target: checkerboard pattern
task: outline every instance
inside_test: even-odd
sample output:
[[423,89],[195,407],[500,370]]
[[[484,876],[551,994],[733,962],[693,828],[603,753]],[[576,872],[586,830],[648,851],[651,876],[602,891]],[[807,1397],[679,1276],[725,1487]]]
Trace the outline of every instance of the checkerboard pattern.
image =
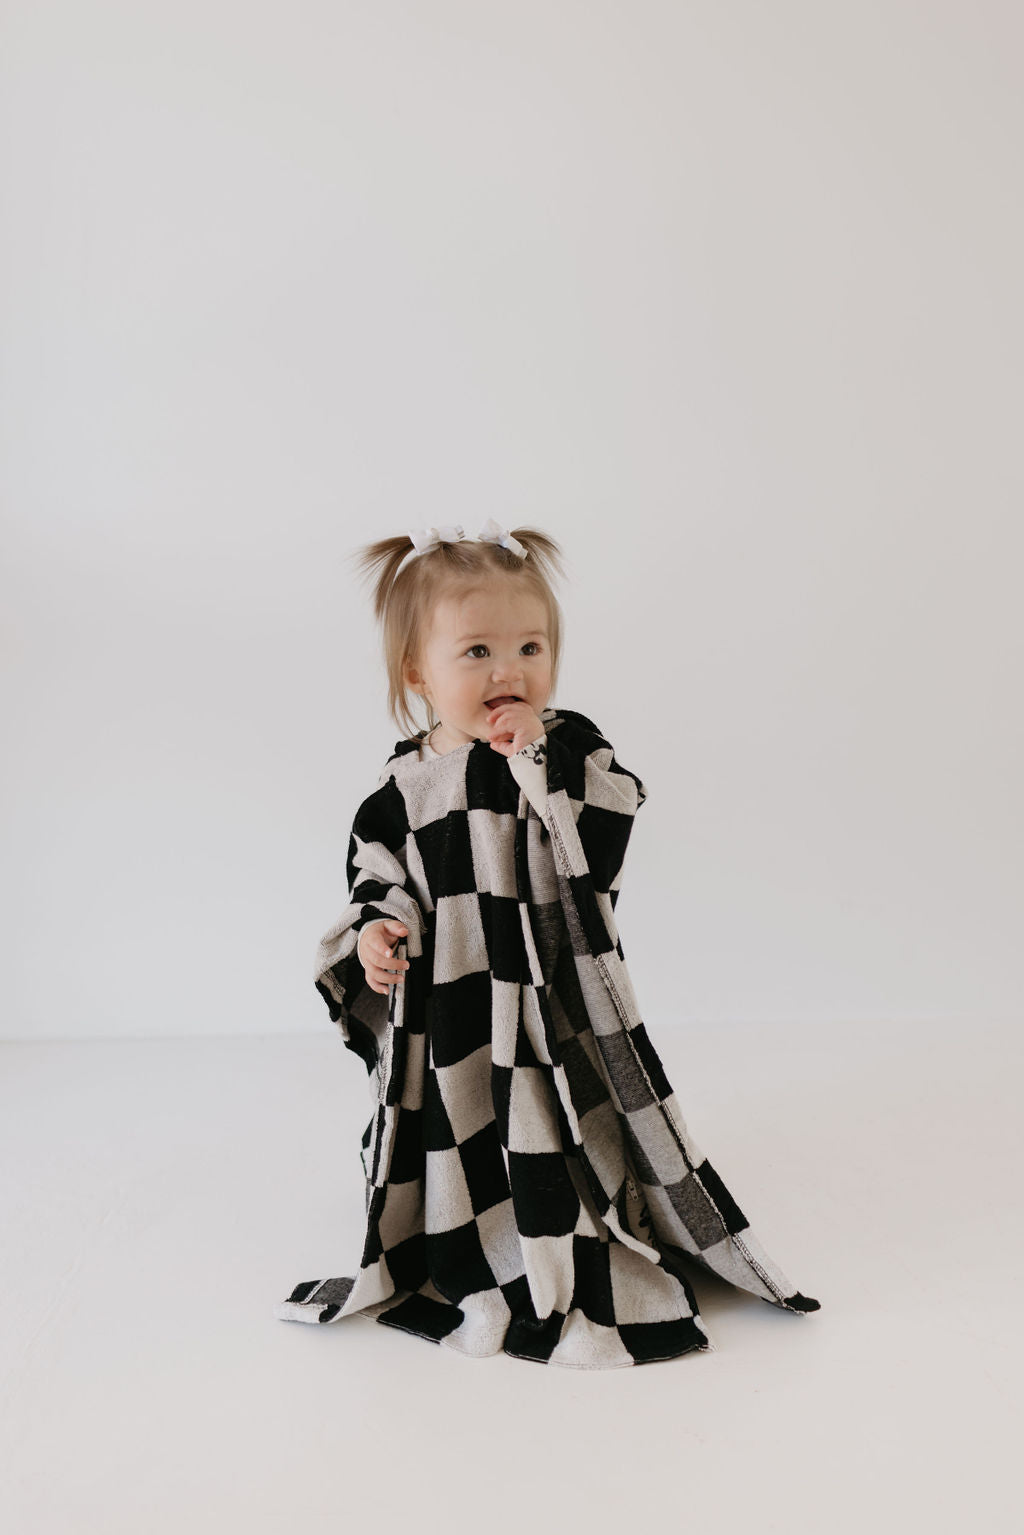
[[[397,744],[372,795],[357,810],[348,851],[350,904],[320,943],[315,981],[346,1044],[366,1062],[373,1114],[362,1136],[367,1225],[359,1271],[352,1277],[304,1281],[274,1311],[281,1319],[328,1323],[356,1313],[477,1357],[503,1352],[536,1362],[585,1368],[629,1366],[713,1348],[685,1269],[690,1259],[776,1306],[806,1314],[820,1303],[798,1293],[761,1247],[736,1203],[689,1133],[638,1010],[613,916],[633,819],[647,792],[590,720],[572,711],[545,709],[545,733],[509,759],[477,740],[441,756],[420,757],[420,736]],[[382,917],[397,917],[410,931],[395,951],[411,962],[404,981],[383,996],[369,989],[355,950],[362,927]]]

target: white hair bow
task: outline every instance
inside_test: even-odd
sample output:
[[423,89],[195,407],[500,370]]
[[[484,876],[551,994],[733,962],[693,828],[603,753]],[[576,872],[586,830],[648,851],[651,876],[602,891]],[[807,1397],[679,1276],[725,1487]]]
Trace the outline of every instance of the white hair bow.
[[458,542],[466,537],[461,524],[416,529],[410,530],[408,534],[418,552],[422,553],[442,542]]
[[[408,530],[408,535],[418,553],[422,553],[442,542],[455,543],[467,537],[461,524]],[[509,530],[501,526],[491,517],[481,529],[477,536],[479,541],[494,542],[510,550],[522,558],[526,557],[529,552],[522,543],[513,537]]]
[[509,530],[501,527],[493,518],[489,518],[487,522],[477,535],[479,541],[487,541],[494,542],[510,550],[522,558],[527,557],[528,551],[523,544],[512,536]]

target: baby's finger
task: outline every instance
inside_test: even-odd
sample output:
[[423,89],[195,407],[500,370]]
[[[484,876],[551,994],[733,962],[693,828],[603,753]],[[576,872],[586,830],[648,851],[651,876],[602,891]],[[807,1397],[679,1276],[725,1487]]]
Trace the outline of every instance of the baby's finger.
[[[375,961],[379,968],[384,971],[399,970],[405,970],[409,968],[409,961],[395,957],[390,949],[377,949]],[[372,955],[374,949],[370,946]]]
[[368,960],[365,970],[368,983],[375,990],[382,994],[386,993],[392,984],[403,984],[405,978],[401,971],[408,968],[408,962],[395,959],[388,965]]

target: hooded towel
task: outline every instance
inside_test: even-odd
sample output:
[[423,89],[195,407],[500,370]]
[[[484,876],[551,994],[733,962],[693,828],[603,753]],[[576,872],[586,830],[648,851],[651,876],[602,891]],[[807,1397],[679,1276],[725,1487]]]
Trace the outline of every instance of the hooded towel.
[[[274,1311],[280,1319],[329,1323],[357,1313],[477,1357],[503,1352],[538,1362],[592,1368],[632,1365],[713,1348],[686,1272],[687,1259],[777,1307],[801,1314],[819,1309],[819,1302],[800,1293],[764,1251],[735,1200],[689,1133],[637,1006],[614,916],[632,820],[648,793],[639,778],[617,762],[609,742],[585,715],[548,706],[540,715],[546,732],[508,758],[476,739],[443,755],[419,753],[424,734],[399,742],[354,820],[348,853],[349,904],[318,946],[314,980],[346,1045],[366,1062],[374,1110],[362,1138],[367,1233],[355,1276],[302,1281]],[[386,996],[369,988],[356,950],[361,929],[380,918],[397,918],[409,931],[393,948],[410,966]]]

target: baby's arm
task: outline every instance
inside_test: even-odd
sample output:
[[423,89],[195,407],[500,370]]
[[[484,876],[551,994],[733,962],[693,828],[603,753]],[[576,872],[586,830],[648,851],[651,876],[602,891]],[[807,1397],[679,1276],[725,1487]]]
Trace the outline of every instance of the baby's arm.
[[[406,968],[405,957],[388,959],[382,951],[406,940],[411,959],[420,954],[425,918],[414,889],[409,885],[405,850],[409,826],[404,800],[394,780],[388,779],[358,808],[352,828],[347,867],[350,900],[337,921],[320,940],[315,963],[315,982],[347,1044],[362,1056],[371,1070],[377,1062],[389,1012],[388,996],[398,972]],[[362,940],[363,929],[369,931],[365,944]]]
[[556,727],[548,729],[545,740],[530,744],[509,758],[510,769],[544,823],[550,831],[549,796],[565,791],[587,865],[597,890],[611,894],[613,903],[618,890],[613,890],[622,868],[635,814],[648,795],[641,779],[617,762],[612,746],[594,723],[578,712],[564,710]]

